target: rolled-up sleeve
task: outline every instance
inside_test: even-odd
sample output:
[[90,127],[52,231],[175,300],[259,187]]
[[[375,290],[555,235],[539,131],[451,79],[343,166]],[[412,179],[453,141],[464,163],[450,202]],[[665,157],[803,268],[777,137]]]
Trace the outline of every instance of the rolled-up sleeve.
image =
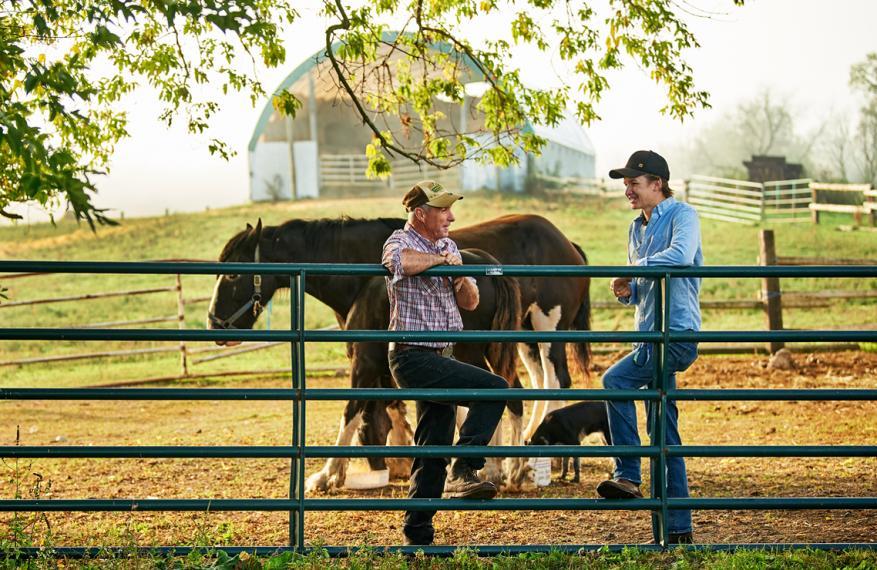
[[403,247],[402,242],[397,235],[392,235],[385,243],[383,248],[382,263],[390,272],[392,276],[390,281],[391,285],[408,276],[404,272],[401,259],[401,255]]
[[[450,239],[446,239],[444,246],[444,251],[451,253],[462,263],[462,257],[458,247],[454,241]],[[474,277],[470,276],[466,276],[464,279],[468,280],[471,284],[477,288],[477,283]]]

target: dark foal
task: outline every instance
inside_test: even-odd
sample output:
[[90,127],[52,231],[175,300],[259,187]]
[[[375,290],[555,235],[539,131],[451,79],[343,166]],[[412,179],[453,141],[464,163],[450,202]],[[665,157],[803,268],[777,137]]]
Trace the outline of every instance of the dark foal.
[[[550,412],[536,430],[528,445],[580,445],[583,439],[592,434],[598,433],[602,435],[606,444],[611,446],[611,438],[605,401],[581,401]],[[580,457],[573,457],[574,476],[572,482],[580,482]],[[563,458],[560,480],[565,480],[568,472],[568,458]]]

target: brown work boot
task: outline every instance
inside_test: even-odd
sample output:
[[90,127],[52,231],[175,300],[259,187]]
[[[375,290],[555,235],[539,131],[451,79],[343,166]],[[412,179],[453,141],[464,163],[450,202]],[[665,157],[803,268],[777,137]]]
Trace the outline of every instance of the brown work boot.
[[609,499],[620,499],[643,498],[643,496],[638,485],[628,480],[620,478],[614,478],[602,482],[596,487],[597,492],[601,497]]
[[495,497],[497,493],[497,488],[492,482],[481,480],[470,466],[456,465],[446,483],[444,489],[443,498],[464,499],[491,499]]

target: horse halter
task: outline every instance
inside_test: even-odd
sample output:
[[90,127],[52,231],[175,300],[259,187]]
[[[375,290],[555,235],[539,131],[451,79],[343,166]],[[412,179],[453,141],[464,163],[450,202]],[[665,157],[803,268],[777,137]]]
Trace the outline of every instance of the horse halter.
[[[252,307],[253,316],[257,318],[264,308],[261,302],[262,298],[261,291],[262,277],[258,274],[253,274],[253,281],[254,291],[250,299],[228,318],[223,320],[218,317],[212,312],[208,312],[208,316],[210,320],[216,327],[224,329],[235,329],[234,323]],[[260,259],[260,248],[258,242],[255,251],[255,256],[254,263],[259,263]]]

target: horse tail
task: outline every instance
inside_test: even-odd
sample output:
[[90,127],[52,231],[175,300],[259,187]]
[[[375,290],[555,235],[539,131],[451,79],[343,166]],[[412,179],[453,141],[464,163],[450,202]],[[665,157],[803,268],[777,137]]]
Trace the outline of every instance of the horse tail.
[[[490,277],[495,287],[496,308],[491,324],[491,330],[515,330],[519,328],[521,320],[520,286],[517,278],[505,276],[507,277]],[[487,359],[494,373],[506,379],[511,383],[511,379],[516,377],[517,355],[515,343],[511,342],[495,342],[487,344]]]
[[[573,323],[575,330],[590,330],[591,309],[589,292],[590,284],[590,278],[586,278],[585,294],[581,304],[574,318]],[[590,371],[589,367],[591,359],[590,343],[584,342],[572,343],[572,350],[577,367],[586,378],[590,378]],[[586,254],[578,244],[571,242],[573,246],[581,256],[585,265],[589,264]]]

